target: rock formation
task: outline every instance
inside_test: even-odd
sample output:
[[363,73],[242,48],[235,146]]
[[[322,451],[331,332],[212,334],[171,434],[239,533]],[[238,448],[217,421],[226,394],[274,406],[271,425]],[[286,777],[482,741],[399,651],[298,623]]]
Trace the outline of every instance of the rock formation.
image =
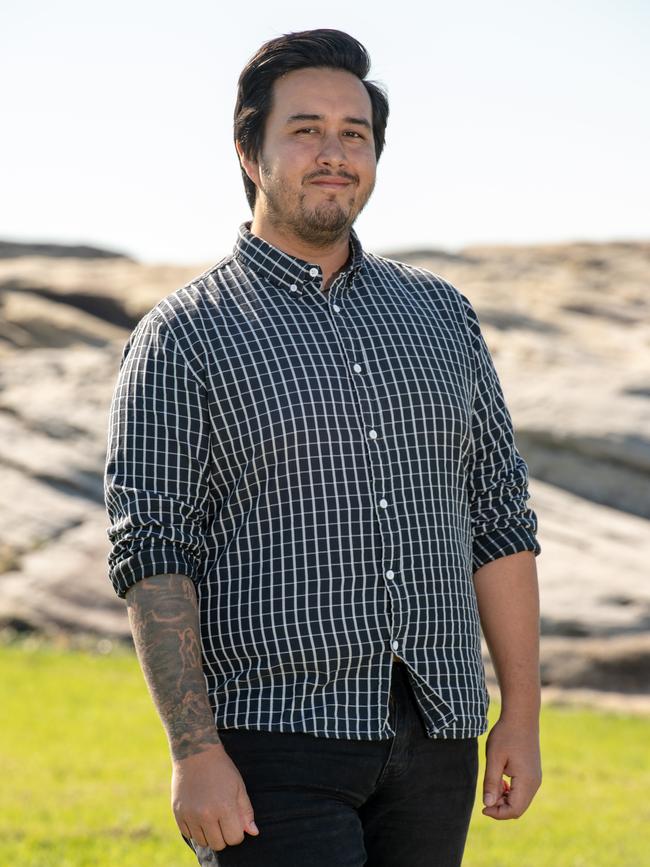
[[[470,247],[452,255],[441,251],[390,252],[385,254],[429,269],[453,283],[475,305],[515,423],[517,443],[531,470],[531,504],[539,514],[542,554],[538,559],[542,613],[542,680],[549,685],[650,693],[650,411],[650,242],[518,246]],[[55,634],[56,630],[130,640],[125,604],[115,596],[107,577],[108,544],[102,486],[109,404],[124,343],[137,320],[162,297],[207,269],[212,263],[181,267],[140,264],[125,256],[102,251],[0,242],[0,626]]]

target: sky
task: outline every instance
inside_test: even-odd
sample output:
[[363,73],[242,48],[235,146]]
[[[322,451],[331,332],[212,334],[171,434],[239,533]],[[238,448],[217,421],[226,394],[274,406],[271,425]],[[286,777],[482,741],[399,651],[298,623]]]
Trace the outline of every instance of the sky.
[[320,27],[343,29],[364,43],[373,61],[369,77],[387,87],[390,104],[385,150],[378,163],[375,192],[354,225],[364,247],[379,254],[424,247],[453,250],[472,244],[650,239],[650,51],[650,4],[645,0],[497,0],[330,2],[322,5],[290,0],[250,0],[241,4],[194,0],[175,3],[158,0],[5,0],[0,9],[0,73],[4,83],[2,101],[0,239],[90,244],[124,252],[143,262],[212,263],[231,251],[240,222],[251,219],[232,138],[232,119],[238,73],[262,43],[283,33]]

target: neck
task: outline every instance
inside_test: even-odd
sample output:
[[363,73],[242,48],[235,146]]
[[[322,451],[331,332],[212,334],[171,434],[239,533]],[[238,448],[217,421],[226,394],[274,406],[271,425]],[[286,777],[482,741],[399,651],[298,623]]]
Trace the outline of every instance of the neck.
[[320,266],[323,274],[323,291],[327,289],[336,276],[344,267],[350,256],[349,232],[328,247],[317,247],[310,244],[290,233],[286,233],[256,214],[250,226],[251,233],[271,244],[289,255]]

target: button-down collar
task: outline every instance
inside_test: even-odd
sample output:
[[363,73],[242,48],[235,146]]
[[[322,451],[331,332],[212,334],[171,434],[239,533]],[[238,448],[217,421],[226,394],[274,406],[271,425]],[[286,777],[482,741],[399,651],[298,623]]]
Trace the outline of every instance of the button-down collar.
[[[234,257],[254,271],[257,275],[285,288],[294,296],[301,294],[306,287],[317,285],[320,292],[322,280],[322,270],[320,266],[293,256],[281,250],[258,236],[251,233],[250,228],[252,221],[247,221],[240,225],[236,242],[233,249]],[[353,276],[364,266],[364,252],[356,232],[351,227],[349,235],[351,255],[341,274],[348,274],[347,286]]]

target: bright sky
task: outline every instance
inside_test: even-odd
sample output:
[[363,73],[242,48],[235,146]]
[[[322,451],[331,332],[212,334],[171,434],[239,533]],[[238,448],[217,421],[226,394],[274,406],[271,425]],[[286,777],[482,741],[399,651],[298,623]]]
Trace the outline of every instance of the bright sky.
[[239,223],[250,218],[231,135],[236,82],[242,67],[264,41],[286,32],[325,26],[348,31],[366,46],[374,63],[370,76],[387,86],[391,109],[375,190],[355,226],[366,249],[383,252],[427,245],[452,249],[471,243],[650,238],[650,50],[650,4],[645,0],[481,0],[372,2],[331,0],[324,5],[295,0],[247,0],[243,2],[140,0],[5,0],[0,9],[0,73],[4,82],[0,238],[94,244],[124,251],[146,262],[205,263],[230,253]]

